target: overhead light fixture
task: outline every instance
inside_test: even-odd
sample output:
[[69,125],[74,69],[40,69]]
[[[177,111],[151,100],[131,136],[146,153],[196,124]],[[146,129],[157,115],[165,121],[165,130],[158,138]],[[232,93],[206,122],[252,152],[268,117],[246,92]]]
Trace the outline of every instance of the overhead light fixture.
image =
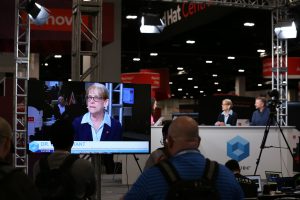
[[174,83],[170,81],[169,84],[172,85]]
[[258,87],[261,87],[263,85],[261,84],[257,84]]
[[186,79],[190,81],[194,79],[192,77],[188,77],[188,78]]
[[140,61],[140,58],[136,57],[132,59],[134,60],[133,61],[137,62]]
[[212,74],[213,77],[218,77],[218,75],[216,74]]
[[45,8],[39,4],[34,0],[27,0],[27,1],[25,5],[25,9],[33,23],[37,25],[42,25],[46,23],[48,19],[49,15],[49,14]]
[[177,70],[183,70],[183,67],[177,67]]
[[214,61],[208,60],[206,60],[207,65],[208,64],[210,64]]
[[217,89],[218,93],[219,92],[223,91],[221,89]]
[[214,82],[214,85],[219,85],[219,83],[218,82]]
[[182,88],[178,88],[178,91],[182,91]]
[[196,89],[198,89],[198,86],[196,85],[193,87]]
[[236,58],[233,56],[228,56],[227,58],[230,60],[234,60]]
[[253,27],[255,24],[256,23],[250,22],[245,22],[244,25],[246,27]]
[[173,97],[176,95],[172,94],[170,95]]
[[189,93],[186,93],[186,95],[189,95]]
[[137,16],[135,15],[127,15],[126,18],[127,19],[131,20],[136,19],[137,19]]
[[160,18],[158,14],[147,13],[143,13],[141,18],[141,22],[140,31],[142,33],[161,33],[165,27],[165,25],[161,18]]
[[150,53],[150,56],[158,56],[158,53],[154,52]]
[[72,79],[68,79],[69,82],[73,80]]
[[281,21],[276,24],[275,27],[274,31],[278,39],[287,39],[296,38],[297,36],[297,30],[294,21]]
[[192,99],[195,97],[191,96],[189,97]]
[[260,53],[265,53],[265,50],[263,49],[258,49],[257,52]]
[[62,55],[54,55],[54,58],[62,58]]
[[204,93],[204,91],[202,90],[200,90],[200,93]]
[[242,73],[246,71],[244,69],[240,69],[239,68],[238,72]]
[[46,66],[48,66],[48,63],[43,64]]
[[195,40],[187,40],[186,43],[189,44],[195,44]]
[[186,96],[183,96],[183,99],[186,99]]

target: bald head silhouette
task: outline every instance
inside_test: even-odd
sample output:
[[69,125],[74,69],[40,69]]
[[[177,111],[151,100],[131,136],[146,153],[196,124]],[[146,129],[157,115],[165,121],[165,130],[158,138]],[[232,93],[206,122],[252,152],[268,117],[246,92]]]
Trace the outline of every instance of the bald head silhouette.
[[193,119],[189,117],[183,116],[175,119],[171,124],[168,130],[168,145],[169,151],[171,155],[175,155],[177,153],[182,150],[189,149],[198,149],[200,142],[200,140],[198,128],[198,123]]

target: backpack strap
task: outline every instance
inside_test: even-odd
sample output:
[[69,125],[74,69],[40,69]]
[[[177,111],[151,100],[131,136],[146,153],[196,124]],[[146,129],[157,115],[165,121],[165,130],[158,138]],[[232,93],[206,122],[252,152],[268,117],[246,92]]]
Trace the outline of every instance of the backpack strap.
[[[173,165],[169,160],[161,160],[157,165],[164,176],[169,183],[173,183],[181,179],[177,171]],[[213,186],[218,174],[218,168],[219,166],[217,162],[215,161],[210,161],[207,157],[204,171],[202,178],[207,179],[205,180],[209,182],[207,183]]]
[[65,172],[69,171],[69,170],[73,164],[79,157],[78,155],[71,154],[67,156],[64,160],[60,167],[61,170]]
[[218,175],[218,171],[219,165],[216,161],[211,161],[210,159],[206,158],[206,162],[203,176],[201,177],[207,180],[210,185],[214,185],[214,183]]
[[42,157],[39,162],[40,171],[49,171],[50,169],[48,161],[48,157],[49,155]]
[[164,160],[160,161],[157,165],[164,176],[165,177],[169,184],[171,184],[181,179],[177,171],[173,165],[171,164],[169,160]]

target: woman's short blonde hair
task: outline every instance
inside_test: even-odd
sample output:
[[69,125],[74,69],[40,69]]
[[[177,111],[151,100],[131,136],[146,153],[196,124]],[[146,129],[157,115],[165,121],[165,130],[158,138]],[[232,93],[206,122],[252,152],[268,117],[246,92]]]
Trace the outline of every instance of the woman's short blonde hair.
[[221,102],[223,102],[231,107],[230,108],[230,110],[233,106],[233,104],[231,100],[229,99],[225,99]]
[[95,83],[91,85],[87,88],[86,93],[86,95],[88,95],[90,90],[96,90],[98,93],[99,97],[101,97],[105,100],[109,98],[109,94],[108,90],[105,86],[105,85],[99,83]]

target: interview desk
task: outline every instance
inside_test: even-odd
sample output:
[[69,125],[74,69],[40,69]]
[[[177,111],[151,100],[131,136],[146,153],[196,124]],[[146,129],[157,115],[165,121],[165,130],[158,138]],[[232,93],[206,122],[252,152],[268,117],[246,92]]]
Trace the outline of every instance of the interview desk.
[[[257,160],[259,156],[261,144],[264,136],[265,128],[260,126],[256,127],[250,126],[223,127],[207,126],[199,126],[199,132],[201,139],[201,141],[199,149],[204,156],[223,164],[229,159],[236,158],[240,159],[241,173],[245,175],[249,175],[254,174]],[[284,176],[293,176],[293,160],[278,127],[275,126],[270,128],[265,144],[266,148],[263,149],[258,169],[256,174],[260,174],[263,180],[265,178],[265,171],[281,171]],[[122,161],[122,182],[125,184],[132,184],[140,174],[140,172],[136,162],[132,155],[127,155],[127,166],[126,163],[126,155],[121,155],[120,157]],[[296,151],[297,144],[299,143],[300,132],[293,127],[282,127],[283,133],[292,151]],[[160,142],[162,137],[161,128],[163,127],[159,126],[157,127],[151,127],[151,152],[162,146]],[[141,154],[136,156],[142,169],[149,155]],[[128,181],[127,178],[126,171],[128,174]]]

